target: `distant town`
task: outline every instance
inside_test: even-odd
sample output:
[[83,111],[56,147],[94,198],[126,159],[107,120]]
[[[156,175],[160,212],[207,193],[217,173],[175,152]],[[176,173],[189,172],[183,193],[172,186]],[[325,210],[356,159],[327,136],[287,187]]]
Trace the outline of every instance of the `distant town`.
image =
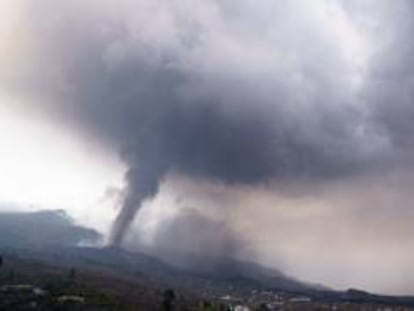
[[164,287],[153,283],[143,281],[140,276],[123,277],[117,276],[104,269],[83,269],[58,267],[33,260],[22,259],[16,253],[12,255],[0,256],[0,310],[5,311],[10,310],[158,310],[162,311],[183,310],[251,311],[258,310],[338,310],[394,311],[414,310],[412,306],[402,304],[355,301],[358,293],[354,294],[348,301],[328,301],[330,298],[319,299],[309,296],[286,291],[254,289],[252,284],[246,285],[235,280],[234,285],[230,281],[225,283],[212,280],[201,283],[194,282],[194,291],[187,290],[177,283],[177,289]]

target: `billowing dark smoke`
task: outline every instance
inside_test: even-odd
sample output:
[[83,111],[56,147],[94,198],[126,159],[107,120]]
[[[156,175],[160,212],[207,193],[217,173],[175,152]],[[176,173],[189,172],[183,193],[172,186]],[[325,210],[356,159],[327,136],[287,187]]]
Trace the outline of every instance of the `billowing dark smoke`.
[[126,231],[133,220],[137,211],[139,208],[143,200],[155,195],[158,189],[160,180],[164,173],[164,170],[156,170],[151,168],[143,169],[139,169],[131,168],[126,177],[128,185],[127,192],[121,209],[113,225],[113,226],[110,238],[110,243],[114,245],[118,245],[121,243]]
[[194,269],[200,272],[204,270],[213,270],[219,267],[223,260],[236,257],[246,248],[240,236],[230,228],[227,222],[204,215],[195,208],[183,207],[180,212],[163,220],[162,225],[158,227],[153,237],[151,245],[146,245],[140,237],[141,232],[132,232],[132,234],[128,234],[124,244],[128,248],[136,249],[137,245],[173,264],[186,269]]
[[226,183],[256,185],[272,180],[305,179],[314,181],[362,172],[373,167],[389,142],[379,122],[372,120],[372,115],[366,104],[361,104],[353,81],[361,77],[360,64],[353,63],[355,57],[347,55],[348,47],[339,45],[338,34],[325,25],[318,25],[318,19],[306,10],[298,10],[296,2],[281,1],[276,5],[270,0],[257,7],[250,1],[205,1],[193,10],[169,1],[101,2],[60,1],[42,0],[27,4],[28,18],[24,21],[31,39],[31,58],[15,68],[11,77],[7,69],[0,72],[2,83],[12,90],[22,90],[42,103],[32,109],[47,110],[48,114],[102,143],[117,149],[128,167],[124,202],[112,230],[111,243],[120,244],[142,201],[155,195],[164,176],[171,171]]
[[[282,120],[274,124],[264,115],[245,115],[240,111],[233,119],[212,104],[196,103],[192,106],[182,108],[179,104],[173,105],[180,99],[170,98],[165,102],[156,102],[164,106],[164,110],[157,116],[157,120],[143,128],[139,124],[134,127],[135,131],[141,135],[140,140],[134,141],[134,137],[128,137],[135,145],[124,150],[124,159],[129,168],[126,178],[127,186],[124,204],[114,224],[111,242],[118,245],[144,199],[154,196],[163,177],[169,171],[174,170],[187,175],[199,176],[227,183],[256,184],[265,182],[274,178],[295,178],[324,177],[347,174],[359,167],[358,159],[351,157],[344,160],[336,151],[320,151],[302,137],[300,132],[291,125]],[[343,128],[339,130],[337,139],[346,139],[347,134]],[[342,147],[352,149],[352,145]],[[162,88],[158,91],[163,92]]]

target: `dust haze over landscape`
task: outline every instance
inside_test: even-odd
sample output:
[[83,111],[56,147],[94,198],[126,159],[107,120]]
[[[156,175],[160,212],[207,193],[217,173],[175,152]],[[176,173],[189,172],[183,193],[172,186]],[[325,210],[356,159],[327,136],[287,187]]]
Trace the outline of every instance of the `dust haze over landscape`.
[[[355,286],[392,294],[414,294],[414,212],[413,208],[414,104],[414,44],[409,40],[414,28],[414,4],[409,0],[351,1],[260,1],[244,0],[172,1],[167,0],[111,1],[2,0],[0,14],[5,16],[0,23],[0,123],[11,125],[0,127],[0,150],[10,157],[0,158],[0,170],[7,170],[7,176],[0,177],[0,201],[65,209],[68,214],[75,213],[80,223],[91,224],[104,232],[108,244],[134,250],[147,250],[167,260],[189,265],[192,257],[237,258],[256,261],[303,279],[339,288]],[[73,168],[48,175],[49,165],[42,171],[34,171],[33,184],[54,184],[53,192],[40,187],[25,201],[25,190],[11,198],[6,191],[30,177],[32,171],[25,168],[45,158],[56,166]],[[40,137],[35,154],[31,152],[29,140]],[[41,132],[31,131],[30,123],[43,125]],[[77,200],[63,202],[57,193]],[[6,161],[16,156],[22,162]],[[62,185],[54,176],[66,181]]]

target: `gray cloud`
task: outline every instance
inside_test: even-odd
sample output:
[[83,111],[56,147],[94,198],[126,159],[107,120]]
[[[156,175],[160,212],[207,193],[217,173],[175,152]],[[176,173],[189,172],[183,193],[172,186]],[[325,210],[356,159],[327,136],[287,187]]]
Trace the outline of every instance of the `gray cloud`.
[[394,148],[402,152],[403,157],[412,157],[414,127],[412,121],[414,117],[414,105],[411,103],[414,95],[413,89],[414,77],[414,62],[412,56],[414,50],[414,46],[409,38],[414,29],[414,25],[412,17],[414,10],[413,2],[407,1],[397,1],[394,5],[389,4],[386,14],[389,22],[378,30],[384,32],[384,36],[382,46],[374,56],[371,61],[367,86],[365,90],[366,100],[373,102],[374,115],[377,121],[384,126],[390,137]]
[[[355,38],[332,21],[306,1],[264,1],[259,5],[250,1],[214,1],[178,3],[174,1],[125,1],[121,3],[92,1],[85,5],[82,1],[61,2],[45,0],[26,3],[28,15],[22,23],[28,31],[15,38],[26,42],[31,56],[23,56],[19,63],[1,71],[0,76],[3,85],[36,98],[38,104],[29,109],[44,111],[59,121],[119,151],[128,167],[124,204],[114,225],[112,242],[119,245],[143,199],[155,195],[164,176],[170,171],[227,183],[255,185],[274,180],[324,180],[369,172],[384,164],[400,140],[406,145],[412,129],[410,118],[412,110],[406,97],[398,97],[397,108],[387,108],[396,88],[386,80],[387,89],[377,79],[355,86],[355,80],[367,78],[358,57],[363,58],[365,54],[353,46]],[[345,24],[347,17],[339,3],[333,2],[330,7]],[[386,77],[394,70],[373,64],[368,79],[378,70]],[[376,103],[376,90],[387,92],[381,98],[383,105]],[[365,96],[360,96],[365,83],[372,89]],[[379,59],[379,64],[389,64],[389,56],[385,52],[384,60]],[[354,11],[355,7],[347,6],[346,10]],[[391,43],[400,47],[400,41]]]

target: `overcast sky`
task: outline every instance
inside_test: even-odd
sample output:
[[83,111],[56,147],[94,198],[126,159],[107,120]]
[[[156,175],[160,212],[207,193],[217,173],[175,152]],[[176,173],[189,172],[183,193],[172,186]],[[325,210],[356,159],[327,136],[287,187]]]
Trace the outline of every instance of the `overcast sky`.
[[0,4],[0,205],[4,210],[63,208],[81,223],[102,230],[112,243],[121,243],[130,248],[149,247],[166,256],[169,247],[181,241],[178,251],[200,253],[209,248],[210,255],[246,258],[279,268],[299,278],[340,288],[351,286],[390,293],[414,294],[414,211],[412,207],[414,127],[414,46],[410,39],[414,29],[414,6],[410,0],[280,0],[205,0],[133,0],[114,1],[2,0]]

